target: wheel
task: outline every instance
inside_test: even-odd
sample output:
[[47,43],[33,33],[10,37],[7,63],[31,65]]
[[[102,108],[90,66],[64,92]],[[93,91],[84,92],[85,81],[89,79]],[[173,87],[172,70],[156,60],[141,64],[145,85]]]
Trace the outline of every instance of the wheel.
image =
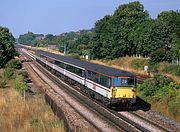
[[103,105],[107,107],[109,106],[109,102],[108,99],[104,98],[102,100]]

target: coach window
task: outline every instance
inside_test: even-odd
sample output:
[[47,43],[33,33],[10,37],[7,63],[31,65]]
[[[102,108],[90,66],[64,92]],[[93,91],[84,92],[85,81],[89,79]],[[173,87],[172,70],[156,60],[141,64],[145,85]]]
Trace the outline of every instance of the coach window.
[[71,66],[70,65],[66,65],[66,70],[70,71],[71,73],[73,71]]
[[91,80],[95,82],[96,82],[96,73],[95,72],[91,72]]
[[76,74],[80,76],[82,76],[82,69],[76,68],[75,69],[75,74]]
[[90,80],[95,81],[95,79],[94,72],[88,71],[87,70],[88,76],[86,77]]
[[55,61],[55,65],[56,65],[64,69],[64,63],[57,61]]
[[85,70],[82,70],[82,77],[85,77]]
[[50,58],[47,58],[47,61],[51,63],[54,63],[54,60]]

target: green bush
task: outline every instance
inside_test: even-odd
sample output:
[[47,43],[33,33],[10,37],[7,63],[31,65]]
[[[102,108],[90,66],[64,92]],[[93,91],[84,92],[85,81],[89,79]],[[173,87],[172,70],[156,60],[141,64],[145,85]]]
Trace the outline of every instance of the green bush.
[[14,69],[10,68],[5,68],[4,73],[4,77],[8,79],[12,78],[14,75]]
[[22,75],[23,77],[27,77],[27,72],[24,70],[19,70],[18,73],[18,75]]
[[67,56],[75,59],[80,59],[80,58],[79,54],[73,53],[72,54],[68,54]]
[[22,68],[22,65],[20,61],[16,59],[11,59],[6,65],[7,68],[20,69]]
[[2,78],[0,78],[0,88],[5,88],[7,83],[6,79]]
[[[138,86],[138,91],[141,92],[141,93],[146,99],[150,97],[154,96],[160,92],[162,94],[167,93],[167,92],[169,88],[169,86],[172,81],[173,80],[169,78],[161,75],[159,74],[156,75],[152,78],[145,80],[146,81],[142,84]],[[162,93],[163,92],[165,93]]]
[[178,76],[180,76],[180,65],[177,65],[179,66],[175,66],[177,67],[175,71],[175,75]]
[[28,89],[28,86],[25,81],[23,75],[17,75],[14,81],[15,85],[15,89],[18,90],[22,95],[24,91]]
[[160,48],[150,54],[150,64],[154,64],[165,61],[170,62],[171,62],[172,59],[169,51],[164,50],[166,49]]
[[169,78],[161,75],[155,75],[154,77],[146,80],[145,81],[144,83],[138,86],[138,96],[146,101],[147,101],[150,103],[157,104],[161,105],[162,103],[167,109],[167,110],[171,117],[178,120],[179,119],[180,111],[180,92],[178,89],[180,88],[180,84],[178,84],[172,81],[173,80]]
[[145,65],[147,64],[146,61],[147,60],[140,59],[137,59],[133,60],[131,64],[132,66],[132,68],[137,69],[143,70]]

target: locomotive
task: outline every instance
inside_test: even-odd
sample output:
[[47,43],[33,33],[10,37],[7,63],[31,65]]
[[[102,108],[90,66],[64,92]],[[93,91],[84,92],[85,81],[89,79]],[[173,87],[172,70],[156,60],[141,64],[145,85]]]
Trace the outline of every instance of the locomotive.
[[106,106],[112,106],[115,104],[122,105],[128,108],[130,108],[136,101],[136,77],[133,73],[121,70],[106,66],[97,64],[91,63],[87,61],[75,59],[68,57],[59,55],[44,51],[40,50],[36,50],[34,57],[35,57],[36,61],[46,68],[54,73],[59,77],[67,81],[72,84],[77,85],[80,89],[82,91],[91,97],[101,101]]

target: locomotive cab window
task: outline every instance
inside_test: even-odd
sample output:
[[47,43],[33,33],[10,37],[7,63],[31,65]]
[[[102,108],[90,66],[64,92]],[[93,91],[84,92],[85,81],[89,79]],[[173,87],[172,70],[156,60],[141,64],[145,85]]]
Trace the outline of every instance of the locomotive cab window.
[[128,78],[128,85],[132,86],[136,86],[136,81],[134,77],[132,78]]

